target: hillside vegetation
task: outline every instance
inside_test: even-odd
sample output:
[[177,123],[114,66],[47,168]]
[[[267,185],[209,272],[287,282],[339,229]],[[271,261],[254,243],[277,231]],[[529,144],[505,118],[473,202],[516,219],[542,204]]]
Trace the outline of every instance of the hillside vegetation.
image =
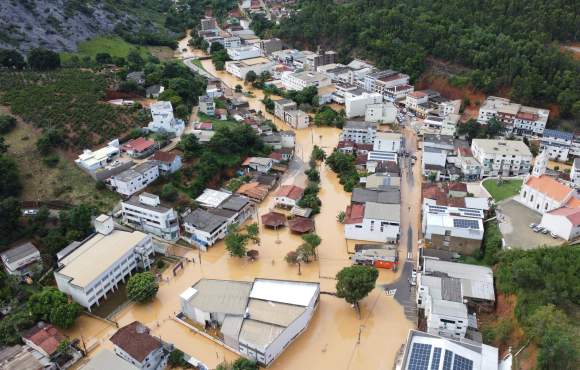
[[520,102],[544,106],[553,103],[559,104],[563,116],[580,116],[580,64],[559,49],[559,42],[578,41],[580,34],[579,3],[562,0],[547,1],[539,0],[482,0],[476,1],[454,0],[413,1],[401,0],[384,0],[378,1],[352,0],[338,3],[331,0],[303,0],[300,5],[301,11],[269,32],[296,46],[314,49],[319,46],[337,49],[342,58],[357,56],[373,60],[382,68],[395,68],[411,75],[414,80],[426,70],[426,58],[430,56],[461,65],[470,69],[453,79],[456,84],[470,84],[489,93],[508,87],[509,94]]

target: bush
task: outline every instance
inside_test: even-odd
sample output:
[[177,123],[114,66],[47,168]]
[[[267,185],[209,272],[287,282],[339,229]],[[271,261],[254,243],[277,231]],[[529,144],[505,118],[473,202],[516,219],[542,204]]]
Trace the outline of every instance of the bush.
[[160,194],[160,198],[166,201],[171,202],[177,200],[178,196],[178,192],[174,185],[172,184],[165,184],[162,189]]
[[52,154],[45,156],[43,159],[43,163],[48,167],[53,168],[57,166],[60,160],[60,158],[58,155],[54,154]]
[[159,259],[156,263],[156,267],[159,269],[163,269],[165,266],[165,262],[163,260]]
[[37,48],[31,50],[28,55],[28,62],[31,68],[37,70],[43,71],[56,69],[60,67],[61,63],[59,54],[49,50],[41,48]]
[[0,134],[6,134],[10,132],[15,127],[17,122],[15,118],[11,116],[7,115],[0,115]]

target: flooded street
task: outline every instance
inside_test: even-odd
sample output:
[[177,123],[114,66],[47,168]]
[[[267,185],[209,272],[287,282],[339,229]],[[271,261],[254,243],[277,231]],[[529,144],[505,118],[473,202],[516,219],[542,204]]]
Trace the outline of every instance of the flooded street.
[[[299,276],[297,266],[287,264],[283,258],[288,252],[296,249],[303,241],[284,227],[278,232],[260,227],[260,245],[248,245],[248,249],[258,249],[260,257],[254,262],[229,256],[222,241],[200,256],[198,250],[182,249],[184,255],[196,262],[187,264],[174,277],[169,267],[162,275],[170,281],[162,282],[156,300],[146,305],[129,305],[112,318],[123,326],[137,319],[149,326],[154,334],[174,344],[183,351],[214,367],[223,360],[233,361],[237,355],[178,324],[171,318],[180,310],[179,294],[202,277],[251,281],[257,277],[321,282],[321,292],[335,292],[334,276],[341,268],[351,265],[342,225],[336,221],[337,214],[345,209],[350,200],[350,193],[344,192],[335,174],[322,163],[320,167],[321,180],[319,196],[322,202],[321,213],[315,217],[316,231],[323,241],[317,250],[319,260],[303,265]],[[358,318],[354,309],[342,299],[326,294],[321,294],[319,307],[307,331],[299,336],[272,365],[270,369],[391,369],[396,353],[414,324],[406,318],[402,306],[378,287],[361,302],[362,318]],[[281,183],[305,186],[304,165],[308,161],[313,145],[319,145],[329,154],[338,142],[340,130],[333,128],[320,128],[315,127],[296,131],[296,161],[284,176]],[[108,339],[116,330],[115,326],[84,316],[68,334],[77,337],[83,337],[88,347],[90,341],[110,348]],[[261,112],[281,129],[290,129],[284,123],[267,113],[261,101],[263,93],[245,86],[254,96],[247,98],[251,107]],[[215,71],[210,60],[204,60],[201,65],[211,74],[219,78],[232,88],[243,82],[225,72]],[[259,222],[261,216],[274,208],[271,194],[260,206],[250,222]],[[393,282],[398,275],[390,270],[380,270],[378,285]],[[200,53],[190,49],[183,39],[178,50],[187,49],[180,57],[189,57]],[[415,210],[412,218],[403,216],[401,234],[405,236],[409,222],[419,210]],[[402,263],[406,257],[406,244],[401,250]]]

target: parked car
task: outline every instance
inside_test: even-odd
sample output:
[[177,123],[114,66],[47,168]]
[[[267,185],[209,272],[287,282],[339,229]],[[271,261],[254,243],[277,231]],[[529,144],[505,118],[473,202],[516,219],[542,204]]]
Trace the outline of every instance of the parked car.
[[533,229],[537,227],[538,225],[534,223],[530,223],[529,226],[532,230]]
[[417,282],[417,274],[416,270],[413,269],[411,276],[409,280],[409,284],[412,286],[416,286]]
[[39,211],[36,209],[24,209],[22,212],[23,215],[26,216],[32,216],[37,215]]
[[544,229],[540,232],[545,235],[549,233],[550,231],[548,229]]
[[550,231],[550,236],[555,239],[559,238],[558,237],[555,233],[551,232]]
[[540,226],[536,226],[538,227],[533,228],[533,231],[537,233],[543,231],[543,228]]

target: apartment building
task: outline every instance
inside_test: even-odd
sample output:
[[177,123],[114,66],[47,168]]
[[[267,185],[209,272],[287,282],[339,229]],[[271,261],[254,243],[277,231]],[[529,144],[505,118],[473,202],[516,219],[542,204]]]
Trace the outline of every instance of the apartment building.
[[478,139],[473,139],[471,147],[471,151],[474,157],[482,166],[481,177],[498,176],[508,177],[528,174],[530,170],[533,157],[528,147],[522,141],[508,140]]
[[466,147],[459,147],[457,152],[458,154],[458,164],[464,177],[465,181],[473,181],[479,179],[481,176],[482,171],[482,167],[480,163],[475,159],[472,152],[470,148]]
[[383,96],[379,93],[369,93],[355,94],[348,92],[344,93],[345,103],[345,113],[347,118],[362,117],[366,116],[367,106],[373,104],[378,104],[383,102]]
[[572,167],[570,174],[571,181],[573,184],[575,188],[580,188],[580,158],[575,158]]
[[341,135],[341,141],[348,141],[353,142],[357,144],[373,144],[377,133],[377,124],[375,123],[360,121],[347,121],[344,126]]
[[576,157],[580,157],[580,132],[575,132],[574,135],[571,146],[569,155]]
[[227,228],[229,225],[228,218],[208,211],[203,209],[198,208],[192,212],[183,219],[184,233],[183,238],[188,242],[196,246],[203,251],[207,251],[208,247],[214,244],[225,237],[227,233]]
[[365,121],[369,122],[386,123],[394,123],[398,112],[398,110],[395,105],[391,102],[383,102],[385,103],[369,104],[366,106]]
[[409,76],[392,70],[385,70],[367,74],[361,82],[361,87],[366,91],[379,93],[386,97],[389,101],[394,101],[404,96],[408,93],[413,91],[413,87],[409,85]]
[[422,91],[416,91],[412,93],[411,93],[406,96],[405,103],[405,107],[409,110],[415,112],[416,112],[421,104],[427,104],[427,103],[429,99],[428,94]]
[[133,196],[127,200],[121,202],[123,218],[123,222],[137,229],[157,236],[165,240],[172,241],[176,241],[180,236],[180,230],[177,212],[173,208],[169,208],[162,205],[159,196],[144,192],[143,193]]
[[311,71],[316,71],[319,66],[322,66],[336,63],[337,57],[337,53],[333,51],[326,51],[313,54],[307,55],[304,62],[304,69]]
[[58,269],[53,273],[59,290],[66,294],[71,296],[73,300],[89,310],[95,305],[99,305],[102,298],[106,299],[108,293],[118,288],[118,284],[129,276],[138,268],[148,269],[152,262],[152,256],[154,252],[151,237],[139,231],[128,232],[114,229],[114,224],[111,216],[101,215],[94,220],[96,233],[81,242],[75,242],[58,254]]
[[400,204],[388,204],[368,201],[363,204],[353,204],[348,206],[345,213],[344,230],[346,239],[370,241],[375,242],[394,242],[398,241],[400,234]]
[[549,116],[549,110],[525,106],[517,103],[512,103],[509,99],[490,96],[486,100],[480,107],[478,118],[478,122],[485,124],[493,117],[503,124],[507,133],[512,133],[516,135],[529,136],[542,136]]
[[166,368],[168,359],[172,346],[166,345],[159,338],[155,337],[150,334],[150,329],[138,321],[135,321],[127,325],[118,329],[109,340],[114,344],[113,350],[116,355],[141,370],[162,370]]
[[185,128],[185,123],[181,120],[174,117],[172,105],[170,101],[159,101],[150,105],[150,108],[152,119],[148,126],[148,130],[154,132],[159,132],[173,134],[176,136],[180,136],[183,132]]
[[562,162],[566,162],[568,159],[574,138],[574,134],[572,133],[549,129],[545,129],[542,137],[540,140],[540,149],[546,152],[550,159]]
[[320,88],[325,87],[331,85],[331,81],[329,77],[322,73],[314,71],[290,72],[286,72],[282,73],[281,80],[285,88],[288,90],[302,91],[304,88],[311,87],[316,87]]
[[113,191],[117,192],[123,196],[128,197],[144,189],[159,177],[159,167],[157,162],[153,161],[148,161],[137,165],[132,168],[122,172],[106,180],[105,183],[109,185]]
[[375,138],[373,145],[373,151],[378,152],[386,152],[399,153],[401,149],[402,136],[400,133],[390,132],[377,132]]
[[199,108],[198,107],[199,111],[200,112],[209,116],[215,116],[215,112],[216,106],[214,99],[207,95],[203,95],[205,96],[201,96],[198,98]]

